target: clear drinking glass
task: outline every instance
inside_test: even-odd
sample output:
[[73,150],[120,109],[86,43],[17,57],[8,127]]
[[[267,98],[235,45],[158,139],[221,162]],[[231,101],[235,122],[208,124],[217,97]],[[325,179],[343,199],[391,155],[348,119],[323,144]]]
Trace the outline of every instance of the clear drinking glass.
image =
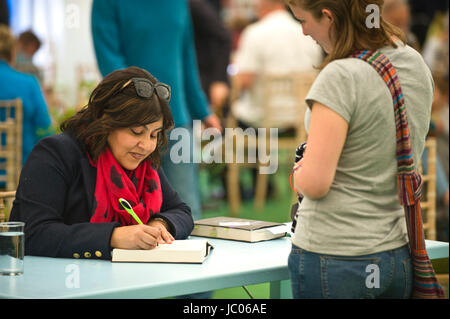
[[8,275],[13,276],[22,274],[24,271],[24,227],[25,223],[21,222],[5,222],[0,224],[0,275]]

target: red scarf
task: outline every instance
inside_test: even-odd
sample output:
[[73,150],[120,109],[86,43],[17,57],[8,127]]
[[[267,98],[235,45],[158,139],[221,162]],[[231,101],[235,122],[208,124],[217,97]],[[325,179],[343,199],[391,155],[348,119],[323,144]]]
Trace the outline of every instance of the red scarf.
[[120,166],[108,147],[101,154],[95,164],[89,157],[92,166],[97,167],[97,172],[95,194],[94,213],[90,220],[91,223],[119,222],[122,225],[128,225],[137,224],[133,217],[123,208],[119,202],[119,198],[127,199],[136,214],[145,225],[152,215],[160,212],[162,201],[162,194],[159,176],[156,170],[151,167],[151,161],[144,161],[133,171],[126,171]]

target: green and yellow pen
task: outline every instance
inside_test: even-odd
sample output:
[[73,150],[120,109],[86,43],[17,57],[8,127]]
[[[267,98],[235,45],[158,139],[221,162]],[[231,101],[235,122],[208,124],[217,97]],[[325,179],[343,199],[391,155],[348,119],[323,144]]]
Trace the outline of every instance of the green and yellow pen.
[[128,201],[122,198],[119,198],[119,201],[123,208],[135,219],[138,224],[143,224],[139,217],[136,214],[133,210],[131,206]]

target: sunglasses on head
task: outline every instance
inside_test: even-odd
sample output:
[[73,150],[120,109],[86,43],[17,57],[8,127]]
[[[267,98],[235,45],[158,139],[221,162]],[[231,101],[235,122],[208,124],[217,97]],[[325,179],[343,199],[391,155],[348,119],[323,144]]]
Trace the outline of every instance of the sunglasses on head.
[[171,95],[171,89],[169,85],[163,83],[157,82],[158,83],[153,83],[149,80],[145,78],[132,78],[126,82],[122,87],[122,89],[129,85],[129,84],[133,82],[137,95],[143,98],[150,99],[155,91],[158,97],[168,102],[170,101]]

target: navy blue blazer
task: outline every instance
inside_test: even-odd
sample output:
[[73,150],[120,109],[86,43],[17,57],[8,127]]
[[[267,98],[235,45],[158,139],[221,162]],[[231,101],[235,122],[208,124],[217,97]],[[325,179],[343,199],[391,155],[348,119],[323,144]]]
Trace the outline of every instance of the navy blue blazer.
[[[67,133],[63,133],[42,139],[35,147],[31,153],[22,170],[16,196],[10,216],[10,221],[25,221],[25,254],[30,255],[69,258],[90,258],[111,259],[110,239],[114,228],[121,225],[115,222],[107,223],[89,223],[90,219],[94,211],[94,197],[97,169],[91,165],[82,145]],[[180,198],[176,192],[170,185],[162,169],[158,169],[163,197],[161,211],[156,216],[165,220],[169,226],[169,230],[175,239],[186,239],[193,229],[193,221],[190,209]]]

